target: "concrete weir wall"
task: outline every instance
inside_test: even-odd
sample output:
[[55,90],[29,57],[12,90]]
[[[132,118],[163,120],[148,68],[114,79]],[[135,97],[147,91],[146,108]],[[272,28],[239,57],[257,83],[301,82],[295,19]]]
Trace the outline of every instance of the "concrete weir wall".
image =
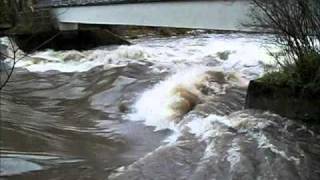
[[301,89],[293,89],[289,87],[285,87],[276,85],[273,85],[255,80],[250,82],[247,93],[246,104],[246,108],[255,109],[268,110],[281,115],[288,118],[302,120],[306,122],[315,123],[320,123],[320,93],[309,92]]
[[[33,34],[16,35],[14,38],[16,42],[20,49],[26,52],[31,52],[36,49],[36,50],[43,49],[66,50],[76,49],[77,50],[84,50],[106,45],[115,45],[130,44],[129,42],[119,37],[106,29],[97,29],[93,30],[86,30],[70,31],[66,31],[60,32],[55,30]],[[48,42],[44,44],[44,42]]]
[[150,2],[127,4],[123,3],[119,4],[92,5],[63,7],[59,7],[53,8],[54,13],[60,23],[96,24],[119,25],[155,26],[160,27],[192,28],[222,30],[243,31],[249,31],[249,29],[241,26],[242,23],[246,23],[249,21],[248,14],[250,9],[250,5],[249,1],[242,0],[232,1],[224,1],[220,0],[208,1],[202,0],[200,1],[174,1],[154,2]]

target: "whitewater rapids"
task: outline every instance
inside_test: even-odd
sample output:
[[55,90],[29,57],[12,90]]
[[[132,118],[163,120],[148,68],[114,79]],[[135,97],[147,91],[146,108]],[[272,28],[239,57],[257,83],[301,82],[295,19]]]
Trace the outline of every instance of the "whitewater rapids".
[[[128,143],[129,149],[134,149],[134,155],[140,154],[123,163],[118,163],[110,172],[106,178],[112,180],[175,180],[207,180],[211,179],[222,180],[256,180],[285,179],[318,180],[320,176],[320,135],[319,131],[269,112],[243,109],[246,93],[246,89],[250,80],[260,77],[265,71],[267,67],[273,67],[272,60],[266,48],[272,51],[278,51],[277,48],[268,43],[269,35],[227,34],[201,34],[196,36],[176,37],[166,39],[158,38],[142,38],[135,40],[131,46],[125,46],[103,47],[87,51],[55,51],[49,50],[35,53],[19,62],[17,66],[36,74],[51,73],[70,77],[67,84],[57,86],[52,92],[53,99],[79,100],[88,102],[90,108],[106,113],[119,124],[113,126],[114,121],[97,123],[97,128],[103,128],[111,126],[118,136],[122,136],[124,131],[130,131],[131,135],[138,134],[133,140],[128,137],[121,139],[121,142],[132,141],[148,146],[144,141],[157,144],[155,148],[129,148],[132,142]],[[154,143],[156,138],[149,134],[141,134],[140,130],[131,129],[135,123],[142,123],[144,127],[152,128],[154,134],[166,134],[160,142]],[[133,156],[131,154],[122,154],[120,158]],[[43,97],[45,93],[37,92],[37,96]],[[123,128],[124,123],[130,123]],[[48,87],[54,86],[49,83]]]

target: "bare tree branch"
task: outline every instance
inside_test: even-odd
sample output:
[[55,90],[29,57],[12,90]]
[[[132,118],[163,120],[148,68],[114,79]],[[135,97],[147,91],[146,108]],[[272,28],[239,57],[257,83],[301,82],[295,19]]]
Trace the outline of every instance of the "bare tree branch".
[[274,42],[282,48],[282,52],[284,58],[280,60],[277,55],[273,55],[278,66],[280,66],[281,71],[292,78],[291,80],[303,84],[318,82],[320,83],[320,0],[250,0],[253,5],[251,16],[254,23],[251,26],[259,29],[263,28],[273,32],[275,37]]
[[[33,53],[48,43],[58,36],[60,33],[61,32],[57,32],[57,33],[47,40],[45,41],[35,48],[29,53],[24,53],[24,55],[20,57],[18,57],[18,53],[19,49],[15,44],[13,39],[11,38],[13,37],[9,37],[9,45],[10,45],[13,56],[11,57],[2,53],[0,54],[2,55],[6,55],[3,57],[7,57],[7,60],[11,60],[13,62],[11,62],[12,64],[10,69],[7,69],[4,62],[1,62],[2,67],[0,67],[1,68],[3,68],[6,74],[6,77],[3,82],[1,81],[0,86],[0,90],[1,90],[9,83],[14,71],[14,69],[17,63],[21,60]],[[3,76],[2,72],[0,72],[0,75]],[[1,80],[2,80],[3,77],[1,77]],[[2,61],[4,61],[3,59]]]

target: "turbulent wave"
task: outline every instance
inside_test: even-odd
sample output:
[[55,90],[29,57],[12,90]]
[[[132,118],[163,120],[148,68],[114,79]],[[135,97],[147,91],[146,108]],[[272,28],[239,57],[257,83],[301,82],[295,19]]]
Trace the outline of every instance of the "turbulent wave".
[[[318,180],[320,176],[320,147],[319,143],[320,133],[301,124],[268,112],[243,109],[248,81],[263,75],[265,65],[270,64],[270,58],[266,50],[261,46],[267,44],[260,36],[237,34],[226,35],[206,34],[195,37],[189,37],[166,39],[160,39],[154,38],[137,40],[135,45],[127,46],[101,47],[97,49],[86,51],[55,51],[49,50],[33,54],[18,63],[18,67],[26,68],[36,77],[51,77],[50,82],[43,84],[43,89],[33,89],[32,93],[37,97],[45,97],[49,94],[51,99],[62,100],[79,102],[84,107],[81,113],[89,113],[84,118],[91,117],[88,110],[98,110],[107,114],[109,119],[114,121],[102,121],[95,124],[100,127],[117,129],[122,142],[128,141],[128,149],[139,155],[140,159],[113,170],[108,179],[155,179],[159,180],[178,179],[202,180],[213,179],[221,180],[228,179],[251,180],[287,179]],[[149,134],[145,136],[140,128],[137,132],[133,124],[142,124],[135,121],[141,122],[145,125],[154,127],[155,133],[151,127],[147,132],[154,134],[167,130],[171,133],[158,148],[147,154],[140,154],[150,148],[140,147],[149,144],[158,147]],[[67,73],[41,73],[50,70],[54,70]],[[47,91],[52,85],[57,89]],[[78,109],[68,107],[78,113]],[[161,138],[154,136],[160,143]],[[122,156],[130,158],[131,154]],[[263,38],[271,38],[264,34]]]
[[159,83],[152,88],[144,92],[134,105],[135,112],[129,115],[129,119],[136,120],[144,120],[146,125],[156,126],[157,130],[170,128],[174,130],[176,129],[174,124],[178,123],[183,117],[186,114],[195,108],[197,104],[202,104],[214,99],[218,95],[226,94],[226,89],[237,85],[240,86],[245,86],[246,84],[243,79],[235,74],[218,71],[208,67],[202,66],[196,66],[194,67],[188,68],[181,70],[167,79]]
[[[305,154],[304,150],[307,146],[304,141],[297,138],[302,135],[308,138],[309,143],[317,141],[317,137],[313,136],[308,130],[301,129],[301,125],[293,123],[281,117],[267,112],[251,111],[238,111],[225,116],[210,115],[206,117],[194,116],[181,129],[179,137],[172,143],[160,147],[126,168],[120,168],[108,178],[113,179],[195,179],[199,180],[214,179],[266,179],[316,179],[320,176],[316,170],[320,163],[311,162],[313,158],[320,158],[310,154]],[[299,135],[297,136],[297,131],[299,131]]]
[[[316,179],[319,175],[308,161],[313,155],[306,155],[303,150],[306,146],[301,142],[294,143],[295,132],[302,126],[274,114],[267,112],[242,110],[245,97],[245,90],[250,79],[260,75],[263,70],[256,59],[260,54],[254,51],[248,52],[238,49],[233,51],[223,60],[216,57],[217,62],[206,66],[198,65],[196,61],[189,65],[175,66],[174,74],[150,88],[144,91],[133,106],[134,113],[129,114],[129,119],[143,121],[146,125],[156,127],[155,130],[170,129],[174,132],[166,141],[170,143],[160,147],[129,166],[120,168],[108,178],[112,179],[195,179],[199,180],[214,179],[262,179]],[[317,137],[315,137],[307,131],[301,131],[312,141],[316,141]],[[208,56],[201,58],[203,63]],[[245,48],[253,49],[250,44]],[[239,51],[247,53],[239,55]],[[283,137],[278,139],[275,137]]]
[[[170,70],[174,70],[181,65],[200,64],[204,64],[213,65],[219,62],[224,70],[228,70],[232,69],[242,73],[251,74],[252,78],[260,75],[263,70],[263,64],[270,63],[270,57],[265,49],[266,44],[263,38],[246,35],[231,36],[217,35],[212,34],[196,38],[184,38],[171,40],[153,39],[149,41],[136,41],[136,45],[126,46],[102,47],[94,50],[84,51],[55,51],[49,50],[41,52],[36,52],[18,63],[17,66],[26,68],[31,71],[42,72],[50,70],[57,70],[63,72],[83,72],[98,66],[123,66],[134,63],[152,64],[152,68],[156,71],[165,69]],[[272,47],[275,51],[278,49]]]

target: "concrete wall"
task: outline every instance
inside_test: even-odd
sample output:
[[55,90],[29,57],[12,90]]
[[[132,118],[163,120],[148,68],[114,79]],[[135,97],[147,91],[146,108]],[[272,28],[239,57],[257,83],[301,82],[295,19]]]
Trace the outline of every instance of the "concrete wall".
[[246,104],[245,108],[265,110],[271,111],[280,115],[288,118],[302,120],[306,122],[320,124],[320,94],[301,88],[295,88],[270,84],[262,82],[257,81],[251,81],[248,88],[246,100]]
[[96,24],[123,25],[156,26],[163,27],[191,28],[225,30],[237,30],[248,31],[249,29],[241,26],[241,24],[249,21],[248,15],[250,7],[249,1],[184,1],[174,1],[172,2],[160,2],[146,3],[124,4],[116,4],[96,6],[86,6],[66,7],[54,8],[54,12],[58,19],[62,23]]

